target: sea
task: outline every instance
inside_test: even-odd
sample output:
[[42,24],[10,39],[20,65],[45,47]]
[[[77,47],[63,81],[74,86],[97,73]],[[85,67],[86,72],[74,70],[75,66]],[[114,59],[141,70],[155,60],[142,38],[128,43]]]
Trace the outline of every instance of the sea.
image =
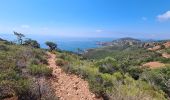
[[[51,36],[37,35],[33,35],[27,34],[25,38],[30,38],[36,40],[40,43],[41,48],[48,48],[45,44],[46,41],[50,41],[55,42],[58,46],[59,49],[68,51],[77,52],[77,50],[78,48],[82,50],[87,50],[93,48],[97,48],[101,46],[96,44],[98,42],[108,42],[113,40],[116,38],[101,38],[97,37],[99,38],[93,37],[67,37]],[[0,38],[12,41],[15,41],[16,39],[16,37],[12,34],[0,34]]]

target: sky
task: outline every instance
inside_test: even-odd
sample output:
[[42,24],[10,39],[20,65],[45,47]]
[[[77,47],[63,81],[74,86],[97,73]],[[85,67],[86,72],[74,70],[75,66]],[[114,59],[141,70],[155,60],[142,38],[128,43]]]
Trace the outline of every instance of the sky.
[[21,33],[34,35],[39,36],[46,36],[79,37],[129,37],[143,38],[168,39],[170,36],[170,0],[0,0],[0,34],[12,34],[13,31],[21,32]]

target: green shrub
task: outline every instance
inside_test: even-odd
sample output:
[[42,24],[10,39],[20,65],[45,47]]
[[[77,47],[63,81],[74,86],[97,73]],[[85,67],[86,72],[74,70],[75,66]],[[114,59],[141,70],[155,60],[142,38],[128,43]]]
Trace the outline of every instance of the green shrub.
[[152,70],[147,70],[142,73],[141,79],[149,83],[155,87],[156,88],[158,88],[162,90],[166,93],[167,93],[168,96],[170,96],[170,87],[167,83],[169,82],[170,76],[170,66],[167,66],[164,68]]
[[33,66],[29,66],[28,71],[29,69],[30,74],[37,76],[51,76],[52,74],[52,69],[51,69],[44,65],[31,65]]
[[40,45],[36,40],[28,39],[24,41],[23,45],[29,46],[35,48],[40,48]]
[[62,54],[58,54],[57,57],[62,59],[66,59],[65,58],[66,55]]
[[40,64],[40,60],[36,58],[31,58],[29,62],[29,65],[36,65]]
[[166,100],[165,95],[165,93],[160,90],[156,89],[155,89],[150,85],[143,81],[137,80],[139,81],[136,81],[130,77],[126,75],[125,76],[123,83],[122,83],[115,81],[114,82],[115,88],[110,92],[107,91],[108,94],[110,99],[113,100],[141,100]]
[[114,72],[118,70],[118,66],[116,60],[110,57],[106,57],[106,58],[96,62],[97,63],[94,65],[99,67],[99,72],[112,74]]
[[129,67],[127,72],[133,77],[131,78],[135,78],[133,79],[138,80],[140,76],[141,76],[144,69],[143,69],[138,66],[132,66],[130,67]]
[[164,51],[162,52],[165,52],[169,54],[170,54],[170,48],[166,48],[162,50]]
[[48,41],[44,43],[49,47],[50,51],[52,51],[56,49],[57,49],[57,44],[53,42]]
[[16,82],[15,83],[16,85],[14,87],[16,92],[19,97],[19,98],[23,98],[24,96],[28,95],[28,93],[30,89],[29,89],[31,84],[31,80],[25,79],[21,79]]
[[0,50],[6,51],[10,49],[6,46],[2,44],[0,44]]
[[8,98],[16,95],[16,91],[15,93],[13,86],[14,88],[15,85],[13,81],[4,80],[1,80],[0,83],[0,100],[3,100],[4,98]]
[[67,63],[62,59],[57,59],[56,61],[56,65],[59,66],[63,66]]

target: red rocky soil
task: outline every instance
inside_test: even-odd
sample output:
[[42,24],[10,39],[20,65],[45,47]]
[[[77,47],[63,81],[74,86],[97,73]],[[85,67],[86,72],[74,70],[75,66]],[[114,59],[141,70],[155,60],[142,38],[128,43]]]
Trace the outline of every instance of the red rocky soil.
[[164,53],[161,55],[165,58],[170,58],[170,54],[166,53]]
[[165,64],[158,62],[154,61],[156,62],[150,62],[143,64],[144,67],[148,67],[152,69],[157,68],[164,67],[165,65]]

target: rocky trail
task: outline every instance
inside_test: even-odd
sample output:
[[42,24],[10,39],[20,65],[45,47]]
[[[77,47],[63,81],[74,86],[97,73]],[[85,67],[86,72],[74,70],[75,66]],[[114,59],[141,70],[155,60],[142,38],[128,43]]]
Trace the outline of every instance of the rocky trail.
[[49,55],[48,64],[49,62],[49,67],[53,69],[53,77],[55,77],[50,80],[52,83],[54,89],[55,87],[55,92],[56,94],[59,98],[59,100],[103,100],[100,98],[96,98],[95,94],[91,93],[89,89],[88,82],[87,82],[84,80],[75,75],[71,74],[67,74],[63,71],[62,70],[58,65],[57,67],[55,63],[56,57],[56,55],[48,52],[47,54]]

